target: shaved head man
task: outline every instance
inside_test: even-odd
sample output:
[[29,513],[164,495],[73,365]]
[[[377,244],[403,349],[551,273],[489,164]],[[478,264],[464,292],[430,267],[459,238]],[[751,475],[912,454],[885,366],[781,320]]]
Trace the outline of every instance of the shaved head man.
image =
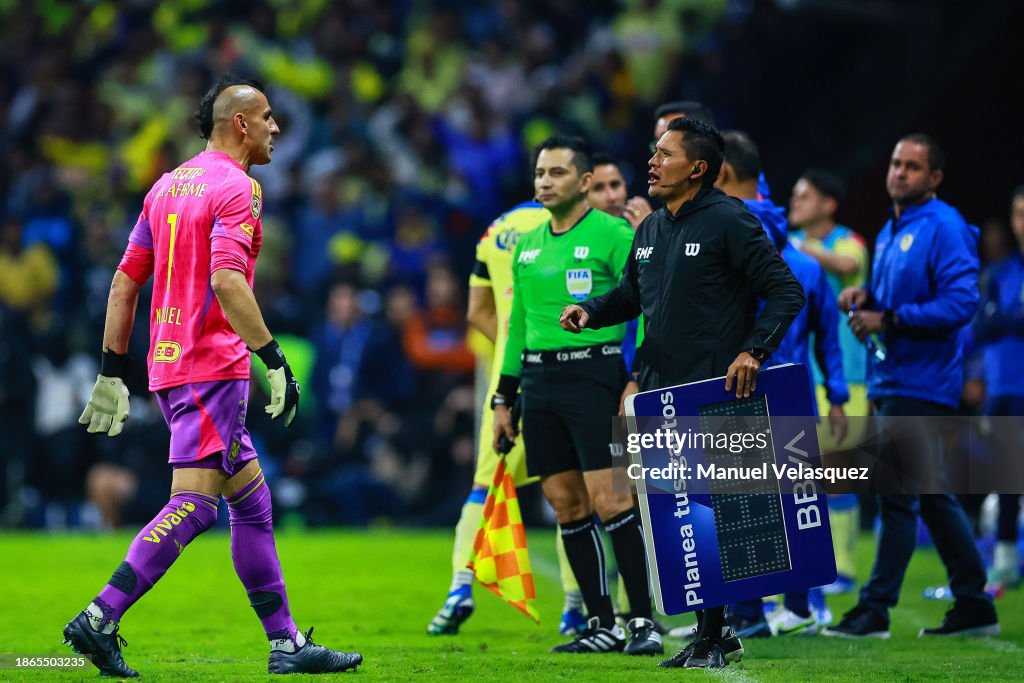
[[140,215],[110,289],[104,329],[100,372],[80,421],[90,432],[118,436],[129,416],[129,392],[123,381],[135,363],[126,355],[141,287],[153,276],[148,363],[149,386],[171,432],[169,462],[172,468],[169,500],[130,545],[126,557],[92,601],[63,628],[64,642],[90,659],[103,675],[123,678],[140,676],[123,659],[118,624],[124,613],[161,579],[188,545],[217,522],[220,498],[228,504],[232,563],[270,644],[268,673],[324,673],[351,670],[363,661],[358,653],[338,652],[315,644],[294,622],[274,542],[271,494],[246,425],[252,352],[265,364],[272,397],[264,412],[290,426],[298,411],[300,389],[283,352],[268,330],[253,292],[255,265],[262,243],[262,188],[248,173],[252,165],[269,164],[278,127],[260,83],[226,75],[203,97],[196,115],[207,149],[162,176],[146,195]]
[[265,94],[255,85],[243,83],[226,87],[218,93],[210,92],[204,98],[197,113],[203,137],[209,140],[208,149],[220,149],[233,158],[247,170],[252,166],[270,163],[273,149],[273,137],[279,134],[280,130],[272,114],[272,110]]

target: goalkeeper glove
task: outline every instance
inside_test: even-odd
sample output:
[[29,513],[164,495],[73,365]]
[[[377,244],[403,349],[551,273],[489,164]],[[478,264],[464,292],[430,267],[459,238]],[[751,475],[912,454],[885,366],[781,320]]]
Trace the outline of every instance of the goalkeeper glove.
[[253,352],[264,362],[267,369],[267,378],[271,388],[271,403],[265,407],[265,411],[273,420],[284,414],[284,422],[286,427],[290,426],[296,415],[298,407],[300,394],[300,387],[291,370],[278,343],[273,339],[268,344]]
[[87,432],[92,433],[107,433],[111,438],[120,434],[129,415],[130,408],[129,391],[122,380],[130,371],[130,360],[128,356],[105,350],[103,351],[100,371],[86,407],[79,419],[79,424],[88,425]]

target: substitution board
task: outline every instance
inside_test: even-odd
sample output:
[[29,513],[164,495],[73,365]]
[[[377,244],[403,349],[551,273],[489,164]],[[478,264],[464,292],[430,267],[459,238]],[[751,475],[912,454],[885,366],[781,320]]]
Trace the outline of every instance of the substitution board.
[[821,466],[807,369],[801,365],[783,365],[761,371],[751,397],[738,399],[724,388],[724,377],[640,393],[627,398],[629,475],[636,484],[656,606],[661,613],[669,615],[828,584],[837,578],[825,492],[811,470]]

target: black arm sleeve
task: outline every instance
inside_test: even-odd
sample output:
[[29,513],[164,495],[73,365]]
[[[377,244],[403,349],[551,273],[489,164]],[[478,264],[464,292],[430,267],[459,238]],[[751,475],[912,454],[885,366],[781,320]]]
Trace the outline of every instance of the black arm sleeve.
[[744,211],[734,220],[727,221],[726,236],[731,264],[751,282],[754,292],[765,301],[765,305],[752,330],[742,344],[741,349],[757,348],[765,350],[768,354],[774,353],[789,327],[804,305],[806,298],[803,288],[768,237],[758,219],[748,212]]
[[[638,317],[642,313],[640,301],[636,264],[633,255],[636,249],[631,247],[619,284],[613,289],[600,296],[583,301],[580,305],[590,316],[586,328],[595,329],[621,324]],[[634,236],[634,246],[636,241]]]

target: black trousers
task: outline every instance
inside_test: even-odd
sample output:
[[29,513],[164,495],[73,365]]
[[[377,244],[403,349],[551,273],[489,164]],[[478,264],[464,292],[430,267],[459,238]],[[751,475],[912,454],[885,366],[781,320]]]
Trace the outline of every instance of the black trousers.
[[[924,521],[948,574],[950,585],[958,606],[971,607],[983,603],[988,610],[992,600],[984,591],[986,579],[985,570],[964,511],[956,497],[947,493],[880,493],[878,499],[881,521],[881,529],[875,561],[870,578],[860,591],[860,603],[887,618],[889,608],[897,604],[902,583],[916,543],[918,516]],[[942,444],[939,436],[924,429],[915,429],[911,420],[899,432],[892,447],[898,449],[902,459],[911,461],[916,466],[927,466],[937,473],[942,471]],[[876,414],[881,417],[903,417],[907,416],[938,417],[953,416],[953,409],[927,401],[904,397],[887,397],[876,402]]]

